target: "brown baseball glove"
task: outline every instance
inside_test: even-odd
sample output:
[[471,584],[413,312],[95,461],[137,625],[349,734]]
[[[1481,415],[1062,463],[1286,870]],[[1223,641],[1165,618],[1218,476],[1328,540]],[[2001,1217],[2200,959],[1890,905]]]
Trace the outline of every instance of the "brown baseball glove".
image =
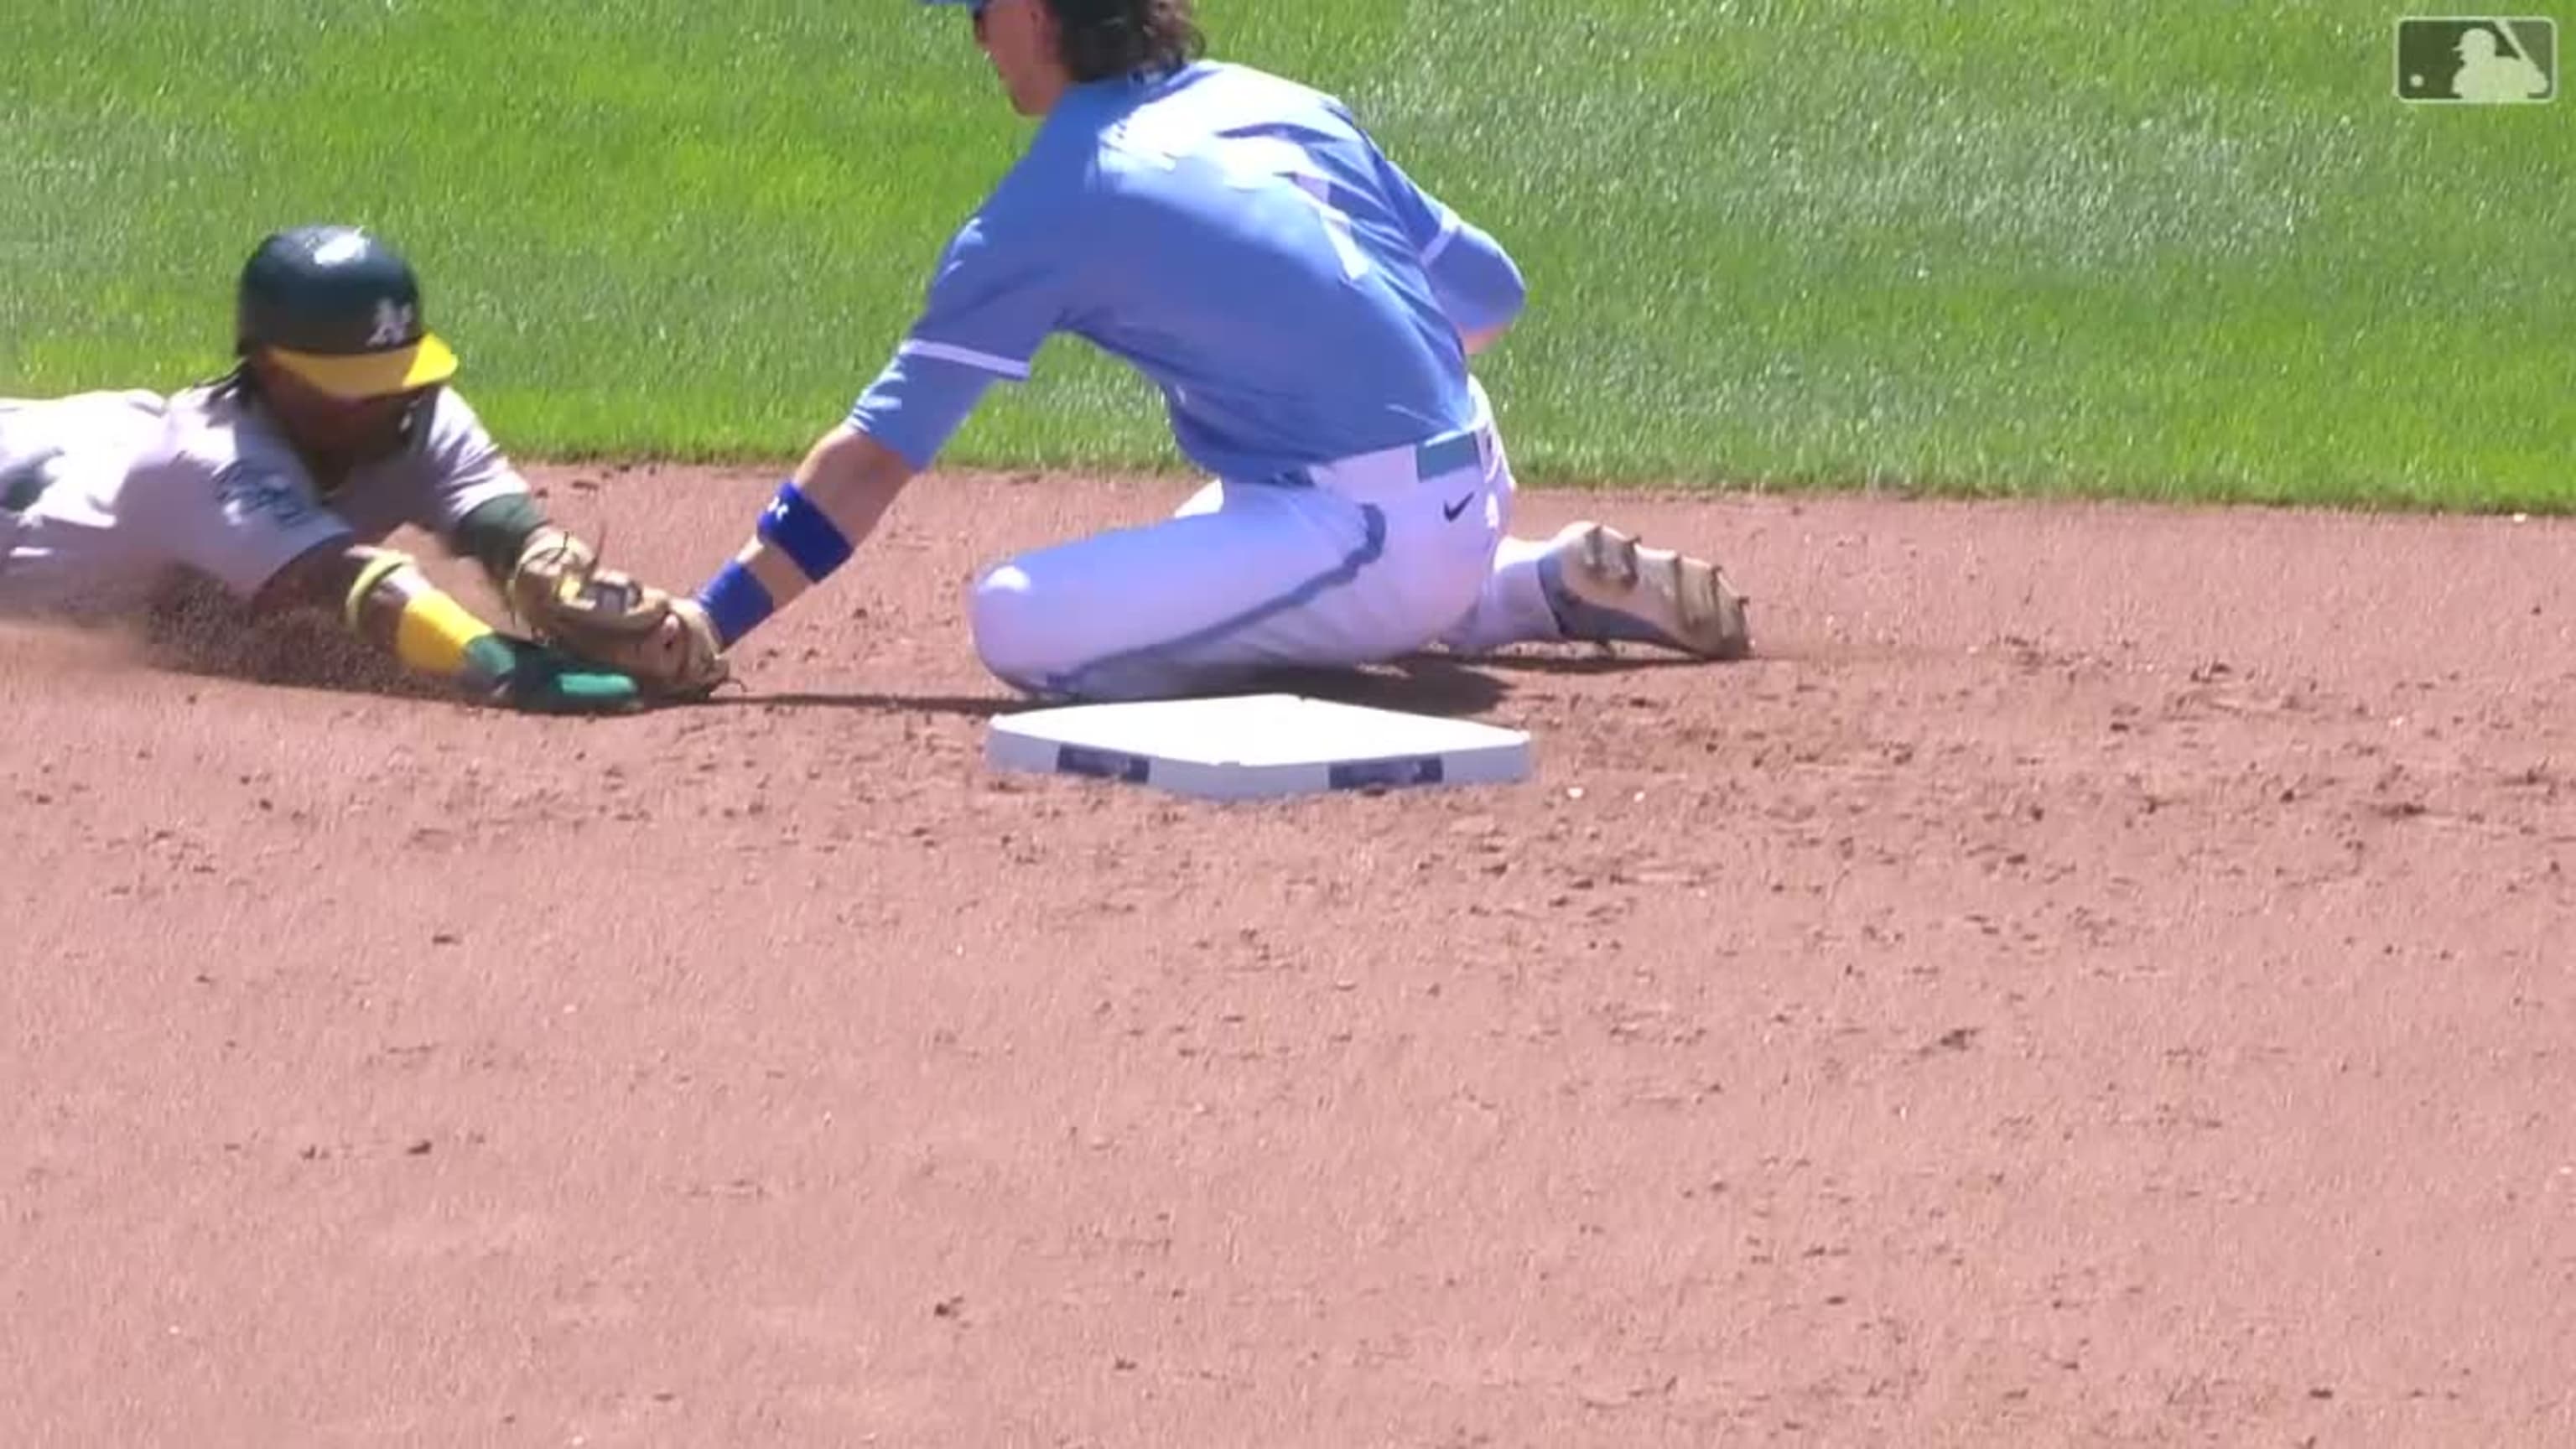
[[703,698],[731,674],[711,621],[693,598],[672,595],[619,570],[600,567],[596,551],[570,532],[550,525],[529,536],[503,589],[514,614],[535,639],[569,654],[631,675],[648,695],[663,699]]

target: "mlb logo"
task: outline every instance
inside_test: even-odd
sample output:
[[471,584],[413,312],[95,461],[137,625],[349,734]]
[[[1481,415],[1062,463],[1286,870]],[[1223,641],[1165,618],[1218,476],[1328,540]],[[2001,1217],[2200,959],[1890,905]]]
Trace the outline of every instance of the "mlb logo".
[[2533,104],[2556,99],[2558,70],[2555,20],[2544,17],[2408,17],[2397,20],[2395,37],[2396,93],[2401,101],[2452,104]]

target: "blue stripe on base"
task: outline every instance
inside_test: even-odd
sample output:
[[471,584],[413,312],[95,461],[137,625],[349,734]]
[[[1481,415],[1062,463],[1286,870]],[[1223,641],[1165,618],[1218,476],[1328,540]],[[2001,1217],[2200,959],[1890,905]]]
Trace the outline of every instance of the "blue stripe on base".
[[1386,516],[1376,505],[1363,505],[1364,540],[1334,568],[1305,581],[1285,593],[1218,622],[1168,641],[1115,654],[1047,680],[1044,689],[1078,698],[1103,698],[1087,685],[1108,675],[1171,667],[1182,656],[1285,612],[1305,606],[1329,591],[1351,584],[1365,568],[1383,557],[1386,538]]
[[1151,770],[1151,761],[1148,757],[1104,749],[1066,744],[1059,747],[1054,765],[1058,773],[1101,779],[1112,779],[1131,784],[1147,784]]
[[1357,761],[1334,764],[1328,768],[1327,787],[1336,791],[1357,789],[1396,788],[1442,784],[1445,779],[1445,761],[1437,755],[1372,761]]
[[853,546],[836,524],[807,498],[792,479],[781,483],[773,503],[761,514],[757,528],[758,536],[782,549],[809,581],[820,582],[852,557]]

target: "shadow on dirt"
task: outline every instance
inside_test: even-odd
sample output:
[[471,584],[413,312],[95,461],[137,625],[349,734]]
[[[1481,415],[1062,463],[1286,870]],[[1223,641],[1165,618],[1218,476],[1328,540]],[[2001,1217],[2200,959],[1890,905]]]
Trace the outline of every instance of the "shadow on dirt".
[[[254,620],[217,593],[189,590],[166,594],[138,619],[118,621],[138,664],[168,672],[275,686],[405,699],[448,700],[448,693],[317,612]],[[1278,693],[1437,717],[1468,718],[1494,709],[1515,689],[1514,675],[1581,676],[1709,667],[1704,661],[1662,653],[1596,649],[1490,653],[1466,659],[1434,651],[1352,669],[1284,668],[1263,672],[1217,694]],[[688,707],[818,709],[985,719],[1044,706],[1042,701],[1011,694],[909,694],[885,692],[751,691],[735,686]]]
[[[1267,671],[1218,695],[1286,693],[1341,703],[1447,717],[1472,715],[1491,708],[1509,692],[1509,682],[1440,656],[1417,656],[1386,664],[1345,670],[1299,668]],[[898,714],[939,714],[981,719],[1045,707],[1045,702],[1019,696],[914,695],[874,692],[746,692],[722,690],[697,707],[832,709]]]
[[1281,692],[1350,705],[1445,717],[1477,715],[1496,706],[1511,691],[1510,683],[1482,669],[1483,660],[1473,666],[1443,655],[1414,655],[1386,664],[1347,670],[1303,669],[1272,671],[1241,692]]
[[986,719],[1028,706],[1022,700],[998,696],[920,695],[858,692],[850,693],[795,692],[746,693],[722,690],[689,708],[740,708],[827,709],[892,714],[927,714]]
[[1578,676],[1651,672],[1680,669],[1695,670],[1730,667],[1697,658],[1670,653],[1637,651],[1617,653],[1595,647],[1576,652],[1497,654],[1478,658],[1478,667],[1508,673]]
[[[1347,669],[1293,668],[1266,671],[1217,695],[1288,693],[1326,701],[1440,717],[1469,717],[1492,710],[1513,692],[1513,674],[1576,676],[1713,668],[1707,661],[1677,655],[1603,652],[1487,655],[1468,661],[1432,652],[1381,664]],[[985,719],[1047,706],[1027,697],[863,692],[746,692],[726,688],[696,707],[831,709],[890,714],[926,714]]]

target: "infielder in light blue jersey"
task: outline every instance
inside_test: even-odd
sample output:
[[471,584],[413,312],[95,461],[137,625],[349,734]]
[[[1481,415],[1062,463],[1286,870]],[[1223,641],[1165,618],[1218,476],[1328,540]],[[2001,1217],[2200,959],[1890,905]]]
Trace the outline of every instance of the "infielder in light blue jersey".
[[1042,341],[1066,331],[1128,361],[1161,388],[1180,450],[1216,479],[1169,520],[1025,553],[983,573],[970,599],[974,644],[989,670],[1022,691],[1053,699],[1127,699],[1221,691],[1270,666],[1358,666],[1440,645],[1469,654],[1523,641],[1639,639],[1713,659],[1749,651],[1742,601],[1710,562],[1652,548],[1598,522],[1573,525],[1547,541],[1508,537],[1514,481],[1470,357],[1500,337],[1524,306],[1524,279],[1497,241],[1415,185],[1336,98],[1247,67],[1203,60],[1187,0],[925,0],[970,5],[976,34],[1018,113],[1043,118],[1026,153],[947,246],[916,322],[841,426],[821,438],[760,519],[750,541],[695,597],[725,647],[847,561],[912,475],[927,467],[993,384],[1026,380]]

